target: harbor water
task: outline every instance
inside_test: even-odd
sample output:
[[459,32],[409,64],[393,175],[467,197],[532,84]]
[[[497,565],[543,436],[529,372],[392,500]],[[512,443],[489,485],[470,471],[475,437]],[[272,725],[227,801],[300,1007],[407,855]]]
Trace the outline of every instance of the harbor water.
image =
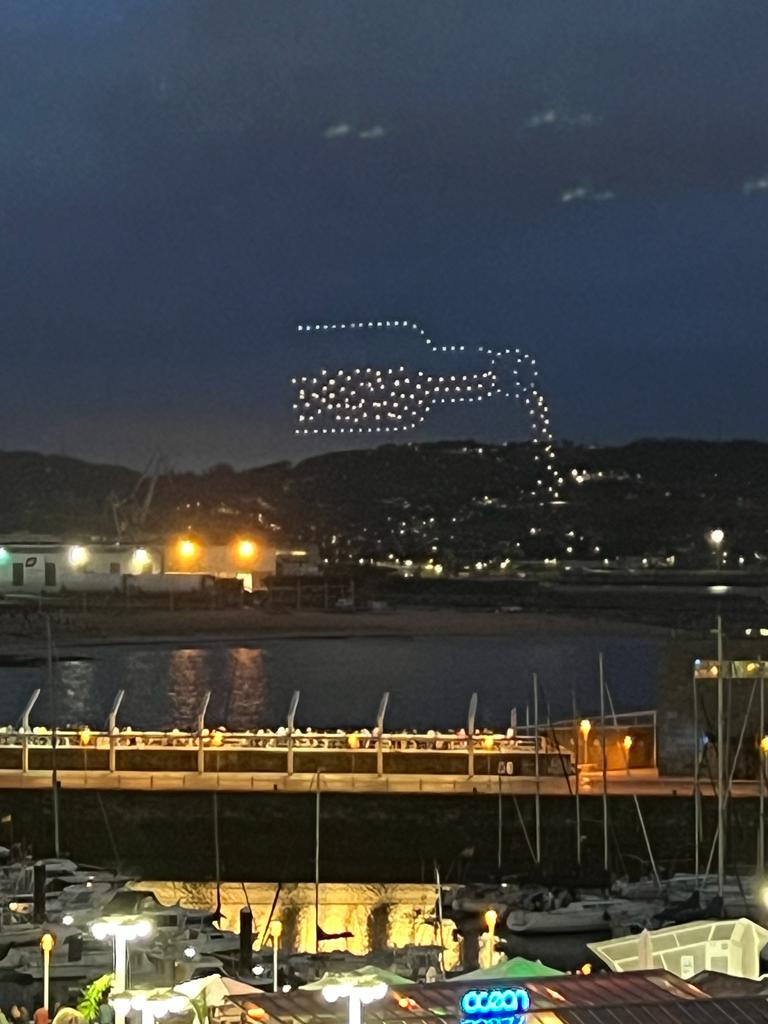
[[[554,619],[551,631],[503,636],[394,636],[270,638],[249,642],[227,640],[75,646],[59,652],[55,675],[59,725],[103,727],[117,691],[126,690],[118,724],[139,729],[194,728],[204,694],[212,692],[207,724],[241,730],[284,724],[292,691],[302,691],[296,724],[302,728],[327,729],[373,726],[381,694],[390,691],[387,725],[390,729],[459,729],[465,724],[471,693],[479,693],[478,727],[507,728],[514,706],[522,722],[531,703],[532,673],[538,673],[543,717],[570,717],[573,693],[582,713],[595,713],[599,699],[597,668],[598,652],[604,653],[607,679],[618,711],[655,707],[663,644],[659,638],[620,634],[559,632]],[[16,723],[29,696],[39,686],[43,692],[31,718],[32,724],[50,724],[52,705],[43,658],[39,663],[0,664],[0,723]]]

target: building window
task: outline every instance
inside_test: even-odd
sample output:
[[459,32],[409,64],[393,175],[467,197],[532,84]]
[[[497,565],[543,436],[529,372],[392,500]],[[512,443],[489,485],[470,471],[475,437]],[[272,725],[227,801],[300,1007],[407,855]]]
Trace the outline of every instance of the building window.
[[56,586],[56,567],[55,563],[46,561],[44,566],[45,570],[45,586],[50,587]]
[[120,574],[121,567],[119,562],[110,562],[109,570],[110,574]]
[[14,562],[12,566],[12,584],[15,586],[22,586],[24,583],[24,564],[21,562]]

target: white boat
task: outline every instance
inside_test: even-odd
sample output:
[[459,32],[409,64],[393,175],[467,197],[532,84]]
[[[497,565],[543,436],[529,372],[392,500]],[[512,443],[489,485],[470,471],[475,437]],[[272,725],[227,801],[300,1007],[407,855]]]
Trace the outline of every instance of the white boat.
[[609,932],[635,925],[643,925],[653,917],[660,905],[618,898],[585,896],[563,906],[540,910],[520,908],[511,911],[506,920],[507,929],[515,933],[533,933],[544,934],[569,933]]

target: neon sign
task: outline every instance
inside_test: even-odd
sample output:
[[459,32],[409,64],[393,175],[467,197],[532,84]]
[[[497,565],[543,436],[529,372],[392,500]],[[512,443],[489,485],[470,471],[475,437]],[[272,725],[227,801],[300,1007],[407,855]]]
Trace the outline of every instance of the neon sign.
[[459,1024],[519,1024],[521,1019],[519,1015],[527,1012],[531,1005],[530,995],[525,988],[514,988],[479,990],[474,989],[463,993],[460,1005],[465,1018]]

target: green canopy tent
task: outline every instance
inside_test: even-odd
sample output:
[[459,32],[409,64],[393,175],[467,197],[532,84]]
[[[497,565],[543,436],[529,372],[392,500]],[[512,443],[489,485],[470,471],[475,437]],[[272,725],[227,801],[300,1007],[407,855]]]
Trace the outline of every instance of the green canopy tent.
[[461,975],[452,977],[451,981],[470,981],[520,979],[553,976],[560,976],[564,973],[538,961],[534,961],[521,957],[514,957],[490,967],[478,969]]
[[[341,972],[344,978],[350,979],[356,976],[370,983],[382,982],[389,987],[415,984],[413,980],[399,975],[387,969],[372,965],[365,965],[350,971]],[[332,972],[324,974],[321,978],[300,987],[305,990],[319,990],[340,977]]]

